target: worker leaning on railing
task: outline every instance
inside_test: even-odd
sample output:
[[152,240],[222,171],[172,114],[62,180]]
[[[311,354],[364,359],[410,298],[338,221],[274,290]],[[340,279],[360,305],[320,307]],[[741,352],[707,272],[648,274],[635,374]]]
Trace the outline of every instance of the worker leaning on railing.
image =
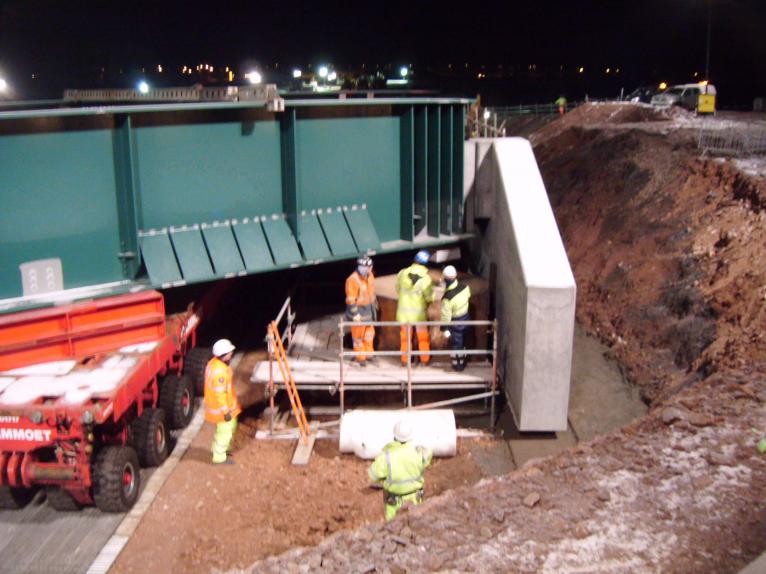
[[[445,283],[445,291],[441,304],[441,321],[446,322],[470,320],[469,309],[471,293],[469,285],[460,283],[457,278],[457,272],[454,266],[448,264],[443,271],[443,276]],[[462,324],[442,325],[441,330],[445,337],[450,338],[452,350],[465,350],[465,344],[464,336],[467,326]],[[467,356],[463,354],[455,354],[450,356],[453,371],[463,371],[467,363]]]
[[237,417],[242,410],[235,393],[233,383],[233,372],[230,365],[235,347],[228,339],[221,339],[214,344],[212,349],[214,357],[210,360],[206,368],[204,394],[205,416],[206,421],[217,424],[211,449],[213,464],[234,464],[234,461],[226,457],[230,453],[231,445],[237,426]]

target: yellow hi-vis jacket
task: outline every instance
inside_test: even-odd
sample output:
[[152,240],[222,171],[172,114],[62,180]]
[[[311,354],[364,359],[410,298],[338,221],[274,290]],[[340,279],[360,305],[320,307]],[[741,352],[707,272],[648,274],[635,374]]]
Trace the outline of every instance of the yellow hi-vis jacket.
[[369,468],[368,475],[373,482],[383,481],[383,488],[388,492],[398,495],[406,495],[417,491],[423,488],[425,482],[423,474],[426,468],[430,465],[432,458],[432,453],[430,449],[420,446],[416,446],[411,442],[401,443],[397,441],[392,441],[385,446],[382,451],[376,458]]
[[433,283],[426,267],[415,262],[413,265],[400,271],[397,277],[396,288],[398,295],[398,301],[396,317],[396,321],[407,323],[426,321],[428,304],[434,300]]
[[210,422],[219,423],[225,422],[225,415],[229,413],[233,419],[242,411],[235,393],[233,385],[233,372],[231,368],[217,357],[213,357],[209,362],[205,371],[204,403],[205,407],[205,419]]
[[[462,317],[468,314],[471,293],[469,285],[460,285],[456,279],[446,288],[441,304],[441,321],[451,321],[454,319]],[[443,325],[442,329],[449,328]]]

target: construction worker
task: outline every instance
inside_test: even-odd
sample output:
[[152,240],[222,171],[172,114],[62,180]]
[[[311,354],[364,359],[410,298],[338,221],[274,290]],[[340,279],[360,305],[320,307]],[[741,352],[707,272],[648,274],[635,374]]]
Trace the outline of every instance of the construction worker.
[[[374,286],[374,276],[372,272],[373,263],[371,257],[359,257],[356,262],[357,266],[355,271],[347,278],[345,284],[346,304],[345,319],[357,322],[377,320],[377,301]],[[372,353],[375,330],[373,326],[351,326],[351,332],[354,350],[356,354],[356,363],[363,368],[373,357],[364,353]]]
[[[466,284],[458,283],[457,272],[454,266],[448,264],[443,271],[443,277],[445,284],[445,290],[441,305],[441,321],[446,322],[469,320],[470,287]],[[444,325],[440,328],[444,336],[450,339],[452,350],[465,350],[464,336],[467,325]],[[463,371],[467,363],[467,356],[463,354],[451,355],[452,369],[456,371]]]
[[217,424],[212,445],[212,464],[234,464],[234,460],[227,458],[237,426],[237,417],[241,410],[233,385],[233,373],[230,364],[235,347],[228,339],[222,339],[215,342],[212,349],[214,357],[209,361],[205,371],[204,401],[205,409],[205,420]]
[[558,107],[560,115],[564,115],[566,112],[567,102],[566,98],[563,94],[554,102]]
[[413,430],[411,423],[407,419],[402,419],[394,426],[394,440],[386,445],[369,468],[368,475],[371,481],[375,483],[382,483],[384,491],[385,517],[387,522],[392,520],[404,504],[418,505],[424,500],[424,471],[430,465],[432,458],[432,453],[430,449],[412,444]]
[[[398,273],[396,287],[398,298],[396,321],[403,323],[413,323],[427,320],[427,307],[434,300],[433,283],[426,266],[430,258],[429,252],[423,249],[417,253],[413,264]],[[430,339],[428,326],[416,326],[416,332],[419,350],[428,352],[430,348]],[[410,342],[406,325],[402,325],[400,331],[400,347],[402,354],[401,359],[403,364],[407,365],[407,350]],[[419,356],[420,362],[424,365],[428,364],[430,357],[427,353]]]

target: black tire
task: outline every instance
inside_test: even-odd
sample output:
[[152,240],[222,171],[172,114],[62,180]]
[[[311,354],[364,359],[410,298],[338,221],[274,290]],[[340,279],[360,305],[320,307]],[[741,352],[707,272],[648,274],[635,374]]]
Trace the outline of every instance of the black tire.
[[184,361],[184,374],[188,376],[192,382],[196,396],[204,396],[204,377],[206,368],[208,363],[212,357],[212,352],[209,348],[203,347],[197,347],[187,351]]
[[96,454],[93,464],[93,496],[96,506],[104,512],[126,512],[134,505],[138,497],[140,489],[140,473],[139,460],[135,450],[131,447],[109,446],[103,448]]
[[77,511],[82,509],[82,505],[77,501],[63,488],[55,486],[48,486],[46,489],[46,497],[51,507],[58,511]]
[[163,409],[145,408],[141,416],[132,421],[130,430],[132,437],[131,444],[137,453],[141,466],[148,467],[159,466],[168,456],[168,436],[165,418],[165,413]]
[[11,487],[7,486],[0,486],[0,509],[5,509],[10,510],[23,508],[30,502],[37,492],[38,489],[21,487]]
[[159,405],[165,412],[167,425],[172,430],[185,428],[190,422],[194,413],[194,391],[192,383],[190,379],[186,374],[179,377],[175,375],[168,375],[161,381],[160,390]]

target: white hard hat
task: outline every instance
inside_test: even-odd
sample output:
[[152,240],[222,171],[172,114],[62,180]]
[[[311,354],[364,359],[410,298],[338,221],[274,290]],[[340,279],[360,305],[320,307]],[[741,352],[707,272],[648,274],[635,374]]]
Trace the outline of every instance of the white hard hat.
[[448,279],[455,279],[457,276],[457,272],[455,267],[451,265],[449,265],[444,268],[443,272],[443,276]]
[[217,357],[221,357],[235,350],[236,347],[232,344],[230,340],[226,339],[220,339],[214,343],[212,349],[213,355]]
[[397,422],[394,428],[394,437],[397,441],[402,443],[410,441],[412,439],[413,429],[411,424],[407,419],[403,419]]

